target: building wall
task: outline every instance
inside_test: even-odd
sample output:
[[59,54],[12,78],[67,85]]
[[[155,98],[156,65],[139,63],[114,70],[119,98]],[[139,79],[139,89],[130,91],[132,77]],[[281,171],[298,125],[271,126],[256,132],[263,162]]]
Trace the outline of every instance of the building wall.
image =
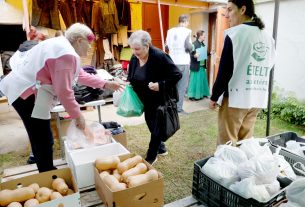
[[[298,99],[305,99],[305,26],[305,15],[304,11],[305,5],[305,0],[284,0],[280,2],[279,19],[277,41],[277,52],[274,81],[275,85],[283,89],[284,93],[293,93]],[[266,29],[272,36],[274,6],[274,2],[267,2],[267,3],[256,4],[256,13],[261,16],[266,25]]]
[[170,28],[174,27],[178,25],[178,19],[180,15],[185,14],[189,14],[189,10],[191,9],[185,7],[175,6],[169,6],[169,28]]
[[[195,35],[198,30],[204,30],[205,32],[206,37],[205,44],[208,44],[208,31],[209,17],[208,13],[199,12],[197,13],[192,13],[191,16],[190,29],[192,30],[192,34]],[[192,40],[195,40],[193,37]]]

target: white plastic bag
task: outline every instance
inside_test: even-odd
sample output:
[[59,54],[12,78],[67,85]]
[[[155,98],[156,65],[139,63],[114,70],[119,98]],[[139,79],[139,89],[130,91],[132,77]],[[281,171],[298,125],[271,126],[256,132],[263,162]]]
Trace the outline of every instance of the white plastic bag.
[[234,183],[239,180],[239,177],[237,172],[237,168],[232,162],[224,161],[220,159],[212,157],[207,162],[202,168],[201,170],[204,174],[213,179],[217,182],[226,187],[228,187],[233,183]]
[[86,148],[98,145],[106,144],[111,142],[111,133],[109,130],[105,130],[105,128],[100,123],[96,122],[91,123],[90,125],[86,127],[84,131],[81,130],[76,127],[75,120],[73,120],[68,128],[67,133],[67,141],[69,148],[69,149],[74,150],[72,149]]
[[237,165],[238,164],[242,163],[248,160],[246,155],[243,151],[236,147],[228,145],[222,145],[218,146],[214,154],[214,157],[217,158],[221,159],[224,161],[230,161]]
[[230,186],[230,189],[236,193],[247,199],[249,198],[253,198],[261,202],[264,202],[269,200],[270,198],[270,196],[264,185],[256,185],[255,182],[255,178],[251,177],[252,178],[247,178]]
[[82,130],[78,129],[76,126],[75,120],[72,120],[67,130],[67,142],[69,149],[73,150],[74,149],[85,148],[89,146],[89,144],[87,140],[87,138]]
[[292,180],[295,180],[296,179],[296,175],[293,170],[291,166],[285,159],[282,155],[277,154],[273,154],[273,155],[277,161],[279,166],[280,172],[280,176],[285,176]]
[[239,165],[238,168],[239,168],[238,173],[241,178],[241,179],[253,177],[255,178],[255,182],[257,185],[262,184],[269,184],[273,183],[276,179],[278,174],[279,174],[279,169],[277,161],[273,156],[269,156],[264,155],[260,156],[254,157],[253,158],[246,162]]
[[259,142],[259,139],[251,138],[252,139],[248,139],[244,140],[239,148],[246,154],[248,159],[250,159],[258,155],[272,155],[272,153],[270,149],[267,145],[261,146]]
[[274,182],[270,184],[266,184],[264,185],[270,196],[271,196],[278,193],[280,190],[280,184],[276,179]]
[[114,91],[113,94],[113,105],[117,107],[119,106],[120,101],[122,94],[122,92],[120,91]]
[[[96,145],[101,145],[106,144],[111,142],[111,136],[112,138],[111,131],[105,129],[103,125],[97,122],[92,122],[94,123],[91,123],[86,131],[89,132],[90,135],[93,136],[93,144]],[[88,135],[87,136],[88,138]]]
[[304,207],[305,205],[305,178],[302,178],[295,181],[288,186],[286,190],[286,194],[288,201],[296,204],[300,206],[300,207]]

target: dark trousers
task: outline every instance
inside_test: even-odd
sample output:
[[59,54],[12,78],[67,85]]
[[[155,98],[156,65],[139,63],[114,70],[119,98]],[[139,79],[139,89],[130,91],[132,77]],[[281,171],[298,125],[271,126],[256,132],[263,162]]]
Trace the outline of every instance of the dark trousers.
[[25,100],[19,98],[13,102],[13,106],[21,118],[23,122],[29,137],[32,149],[36,162],[39,172],[42,172],[51,170],[56,169],[53,165],[53,146],[54,142],[51,130],[50,120],[45,120],[41,119],[33,118],[31,116],[33,109],[36,96],[32,95]]
[[[155,136],[151,133],[151,137],[148,151],[147,150],[146,160],[153,160],[157,157],[159,149],[160,150],[166,150],[164,142],[161,141],[161,137]],[[145,120],[148,127],[150,131],[151,132],[153,131],[156,118],[156,109],[151,108],[149,109],[145,109]]]

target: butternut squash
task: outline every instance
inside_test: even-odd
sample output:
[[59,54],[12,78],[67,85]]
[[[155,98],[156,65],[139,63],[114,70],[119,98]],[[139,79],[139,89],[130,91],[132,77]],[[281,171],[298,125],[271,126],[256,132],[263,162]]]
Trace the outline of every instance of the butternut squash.
[[139,186],[143,184],[148,183],[150,182],[158,179],[158,172],[156,170],[152,169],[150,170],[144,174],[137,175],[131,176],[127,178],[127,183],[129,188]]
[[40,188],[38,184],[37,183],[33,183],[28,186],[28,187],[32,188],[34,190],[35,194],[36,194],[39,188]]
[[75,193],[74,190],[70,189],[68,189],[67,195],[70,195]]
[[52,193],[51,189],[50,189],[46,187],[43,187],[39,188],[39,189],[36,194],[36,197],[35,198],[40,202],[38,203],[43,203],[49,201],[50,199],[51,193]]
[[52,184],[52,188],[60,193],[60,194],[65,195],[67,194],[69,188],[64,179],[60,178],[57,178],[53,180]]
[[61,195],[63,194],[58,193],[60,192],[53,191],[55,192],[52,192],[50,196],[50,200],[53,200],[64,197]]
[[33,207],[39,204],[39,201],[36,199],[31,199],[29,200],[28,200],[24,203],[24,207]]
[[135,156],[131,158],[129,158],[118,164],[117,168],[119,173],[122,174],[126,171],[132,168],[138,164],[138,163],[142,162],[142,157],[138,155]]
[[10,203],[7,207],[22,207],[22,204],[18,202],[14,202]]
[[122,181],[122,177],[119,173],[117,169],[115,169],[115,171],[114,169],[112,173],[113,175],[114,176],[115,176],[119,182]]
[[146,173],[148,168],[147,167],[144,163],[138,163],[135,167],[130,169],[126,171],[122,174],[122,180],[123,182],[127,182],[127,178],[131,176],[142,174]]
[[6,206],[9,204],[13,202],[23,202],[30,199],[35,197],[35,193],[33,189],[29,187],[23,187],[13,190],[4,190],[0,191],[0,206]]
[[110,189],[110,190],[114,192],[117,191],[123,190],[127,188],[126,184],[124,183],[120,183],[115,176],[111,175],[108,175],[104,176],[102,180],[103,180],[103,181]]
[[115,156],[109,156],[111,157],[100,158],[96,159],[95,164],[96,168],[100,171],[110,170],[112,169],[116,169],[118,164],[120,163],[120,161],[119,157]]
[[111,174],[107,171],[102,171],[99,175],[102,180],[105,176],[109,175]]

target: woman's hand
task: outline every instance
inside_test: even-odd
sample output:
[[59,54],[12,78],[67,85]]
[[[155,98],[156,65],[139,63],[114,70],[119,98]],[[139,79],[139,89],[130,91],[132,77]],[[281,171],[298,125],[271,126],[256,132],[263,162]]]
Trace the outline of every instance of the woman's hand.
[[81,113],[79,117],[75,119],[76,123],[76,127],[80,129],[80,130],[84,130],[86,126],[86,124],[84,116],[83,116]]
[[117,90],[121,91],[124,90],[124,86],[119,83],[120,82],[114,81],[107,81],[105,84],[104,88],[110,89],[115,91],[119,91]]
[[213,110],[216,109],[217,103],[214,101],[210,100],[209,108]]
[[154,82],[150,82],[148,85],[149,89],[155,91],[159,91],[159,83],[158,82],[152,83]]

